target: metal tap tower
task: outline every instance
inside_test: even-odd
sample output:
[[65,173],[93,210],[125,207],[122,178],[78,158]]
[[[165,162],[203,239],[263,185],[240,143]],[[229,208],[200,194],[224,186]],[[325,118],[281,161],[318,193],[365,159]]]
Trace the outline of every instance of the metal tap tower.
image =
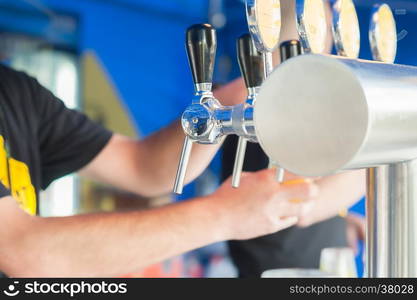
[[[296,0],[297,23],[301,41],[290,41],[281,45],[281,54],[285,61],[268,76],[260,87],[262,66],[267,67],[268,63],[262,63],[262,52],[254,48],[264,37],[254,16],[263,16],[257,9],[269,17],[267,7],[261,4],[270,3],[273,8],[279,7],[279,0],[248,0],[247,4],[249,24],[252,41],[248,35],[240,37],[238,54],[242,72],[248,89],[248,100],[243,104],[229,107],[223,106],[212,96],[211,87],[216,41],[215,30],[208,24],[191,26],[187,32],[187,49],[196,90],[192,103],[185,111],[182,117],[182,124],[186,136],[174,190],[181,193],[192,143],[211,144],[220,142],[225,135],[236,134],[241,138],[237,152],[233,185],[238,186],[246,141],[258,142],[273,162],[296,174],[307,176],[324,176],[355,169],[367,169],[367,219],[366,264],[368,277],[417,277],[417,67],[393,64],[396,47],[392,42],[396,24],[391,13],[393,28],[390,35],[381,34],[381,28],[390,28],[385,25],[378,28],[380,22],[390,20],[387,5],[378,5],[372,15],[370,30],[370,39],[375,61],[359,60],[359,25],[352,0],[337,0],[333,7],[333,33],[339,56],[313,54],[315,49],[321,49],[319,40],[323,37],[311,17],[311,1]],[[301,55],[301,44],[306,55]]]
[[[417,236],[416,232],[417,226],[416,218],[417,214],[417,195],[415,189],[416,185],[417,163],[416,159],[408,161],[367,169],[367,267],[366,274],[370,277],[417,277]],[[386,4],[380,4],[375,6],[371,15],[369,37],[374,60],[390,63],[395,61],[397,46],[397,41],[395,21],[390,7]]]

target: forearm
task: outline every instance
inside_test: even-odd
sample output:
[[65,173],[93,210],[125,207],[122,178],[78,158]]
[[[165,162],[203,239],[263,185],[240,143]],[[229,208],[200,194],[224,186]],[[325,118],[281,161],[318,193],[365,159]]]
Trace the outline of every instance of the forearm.
[[[139,141],[134,139],[115,134],[112,138],[109,143],[100,153],[97,157],[79,172],[82,175],[97,181],[111,185],[120,189],[141,195],[150,197],[157,196],[171,192],[173,187],[184,136],[179,122],[175,122],[166,128],[147,138]],[[220,145],[204,145],[194,144],[190,159],[189,166],[187,171],[186,182],[190,181],[199,175],[210,162],[218,149]]]
[[[248,239],[275,232],[296,224],[298,217],[304,214],[319,192],[317,185],[306,182],[290,185],[278,185],[274,179],[275,172],[271,170],[243,174],[240,188],[232,191],[229,179],[213,195],[183,202],[152,210],[138,212],[86,215],[57,218],[41,218],[30,216],[23,212],[12,197],[0,198],[0,215],[2,222],[0,229],[0,270],[13,277],[80,276],[113,276],[131,272],[148,265],[196,248],[218,241],[236,239]],[[287,201],[294,198],[300,201]]]
[[204,245],[210,243],[219,241],[228,237],[225,228],[221,214],[212,207],[208,198],[201,198],[186,203],[174,204],[163,208],[147,211],[124,213],[89,215],[59,218],[32,218],[29,223],[21,223],[26,228],[16,228],[15,232],[8,233],[15,237],[15,241],[7,245],[7,254],[3,249],[2,258],[7,257],[7,262],[3,261],[1,268],[10,276],[42,277],[53,276],[65,277],[82,276],[112,276],[129,273],[151,264]]
[[[172,190],[176,173],[185,136],[179,121],[177,121],[154,135],[140,142],[141,153],[138,157],[138,166],[140,166],[139,172],[144,174],[143,170],[147,170],[146,175],[144,189],[158,193],[170,192]],[[209,164],[220,147],[221,143],[212,145],[202,145],[194,142],[192,149],[186,174],[185,183],[188,183],[200,175]]]
[[301,219],[299,225],[306,226],[322,221],[337,215],[344,209],[346,209],[358,201],[365,195],[366,189],[366,176],[364,170],[359,170],[357,171],[347,172],[323,178],[318,181],[318,184],[320,188],[320,194],[313,208],[309,214]]

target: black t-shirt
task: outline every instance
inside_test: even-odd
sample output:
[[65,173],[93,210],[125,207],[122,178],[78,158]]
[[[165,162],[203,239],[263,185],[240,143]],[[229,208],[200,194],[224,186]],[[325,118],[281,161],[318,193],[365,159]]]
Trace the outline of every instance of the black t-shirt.
[[[346,238],[346,224],[344,218],[336,217],[314,225],[307,228],[292,227],[273,234],[246,241],[229,241],[229,247],[230,253],[234,262],[238,269],[240,277],[258,277],[266,270],[281,268],[318,268],[321,249],[328,247],[344,247],[347,245]],[[254,171],[265,169],[268,165],[268,158],[258,144],[248,143],[244,166],[244,171]],[[223,179],[227,178],[232,173],[237,141],[237,136],[231,136],[226,139],[223,149],[223,168],[222,175]]]
[[69,109],[49,91],[43,87],[34,79],[21,72],[15,71],[7,67],[0,65],[0,197],[12,194],[22,208],[30,214],[34,214],[38,212],[37,200],[39,191],[46,188],[50,183],[56,179],[80,169],[87,164],[101,151],[111,138],[112,133],[90,120],[83,114],[77,111]]

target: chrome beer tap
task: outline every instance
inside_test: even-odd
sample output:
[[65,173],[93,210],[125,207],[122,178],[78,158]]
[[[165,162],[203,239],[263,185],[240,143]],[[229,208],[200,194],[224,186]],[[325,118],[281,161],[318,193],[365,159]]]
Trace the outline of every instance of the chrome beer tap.
[[[253,111],[253,105],[256,99],[256,96],[263,81],[265,72],[265,57],[262,53],[258,51],[250,35],[248,34],[244,34],[238,39],[237,46],[237,53],[240,69],[245,82],[246,87],[248,91],[248,96],[244,106],[244,110]],[[232,182],[232,186],[236,188],[239,187],[245,156],[246,149],[248,140],[256,142],[256,138],[250,137],[247,132],[243,132],[243,135],[239,136],[233,171]]]
[[[248,97],[244,105],[244,109],[246,112],[241,116],[246,116],[245,124],[248,125],[250,121],[249,118],[253,116],[253,106],[255,103],[257,95],[264,78],[265,66],[264,62],[265,56],[257,50],[250,36],[251,35],[242,35],[238,41],[238,59],[242,75],[245,81],[246,86],[248,90]],[[242,132],[239,137],[232,177],[232,186],[236,188],[239,187],[245,156],[247,142],[258,142],[254,132]],[[283,62],[291,58],[302,54],[302,50],[301,43],[297,40],[290,40],[282,43],[280,46],[281,61]],[[244,129],[253,129],[253,118],[252,120],[252,126],[243,126]],[[283,181],[282,177],[279,181]],[[284,175],[279,175],[278,178]]]
[[195,86],[195,95],[190,106],[187,107],[182,116],[181,123],[184,131],[186,135],[175,180],[174,192],[181,195],[186,175],[186,171],[193,143],[206,144],[216,144],[220,142],[224,136],[231,134],[242,136],[247,140],[256,141],[255,132],[253,122],[253,107],[250,105],[242,104],[234,106],[222,106],[212,93],[212,77],[213,73],[216,48],[216,34],[214,29],[211,25],[205,24],[193,25],[187,30],[186,39],[187,51]]
[[214,97],[212,93],[212,81],[217,44],[215,28],[208,24],[198,24],[189,27],[186,33],[186,48],[189,62],[192,73],[195,90],[195,94],[192,100],[192,104],[186,109],[182,116],[181,121],[183,129],[186,135],[183,146],[174,186],[174,192],[178,194],[182,193],[187,168],[193,144],[195,142],[203,144],[210,144],[217,143],[220,136],[219,126],[214,119],[214,110],[220,107],[219,103]]
[[[265,66],[265,56],[257,50],[250,36],[251,35],[244,35],[238,39],[238,57],[240,69],[248,91],[248,98],[245,103],[245,108],[246,112],[244,116],[253,118],[253,106],[255,103],[257,95],[264,78]],[[236,188],[239,187],[240,179],[242,173],[243,165],[245,158],[246,147],[248,141],[253,142],[258,142],[254,132],[250,132],[239,136],[236,152],[235,163],[233,169],[232,186]],[[303,52],[300,41],[296,40],[290,40],[280,44],[281,62],[301,54]],[[277,178],[279,182],[282,182],[284,178],[283,169],[278,167],[277,174]],[[247,119],[245,123],[248,124],[249,120]]]

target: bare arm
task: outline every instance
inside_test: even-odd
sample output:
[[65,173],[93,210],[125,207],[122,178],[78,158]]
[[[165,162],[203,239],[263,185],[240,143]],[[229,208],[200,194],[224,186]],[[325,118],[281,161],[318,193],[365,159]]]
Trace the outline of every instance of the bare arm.
[[[119,188],[147,196],[154,196],[170,192],[173,186],[175,175],[184,138],[184,133],[178,120],[164,129],[143,140],[139,141],[118,135],[114,136],[109,143],[93,161],[81,171],[82,175],[110,184]],[[201,174],[210,162],[221,145],[204,145],[194,144],[185,181],[189,182]],[[243,81],[239,79],[215,91],[215,95],[225,105],[232,105],[245,101],[246,92]]]
[[30,216],[19,209],[14,199],[10,197],[0,198],[0,216],[2,223],[0,230],[0,269],[11,277],[82,276],[113,276],[134,271],[140,268],[192,249],[211,243],[228,239],[244,239],[274,232],[297,223],[297,217],[305,213],[306,204],[287,201],[287,199],[300,199],[307,202],[317,195],[317,188],[314,184],[306,183],[289,186],[281,186],[274,181],[274,172],[268,170],[243,176],[241,189],[232,191],[228,181],[213,195],[152,210],[123,213],[85,215],[57,218],[42,218]]
[[[164,208],[139,212],[87,215],[59,218],[46,218],[30,217],[18,208],[13,199],[1,199],[2,220],[6,222],[1,230],[1,269],[11,277],[36,277],[113,276],[136,271],[140,268],[167,258],[212,242],[220,241],[223,237],[221,230],[223,220],[205,199],[198,199],[185,203],[168,206]],[[218,222],[212,222],[216,216]]]

